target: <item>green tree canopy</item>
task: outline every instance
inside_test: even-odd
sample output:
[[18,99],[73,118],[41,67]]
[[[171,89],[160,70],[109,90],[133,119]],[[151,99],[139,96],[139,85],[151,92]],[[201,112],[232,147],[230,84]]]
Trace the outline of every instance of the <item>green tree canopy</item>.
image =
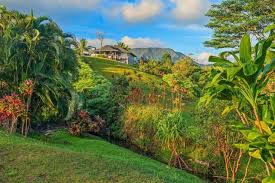
[[164,53],[162,57],[162,60],[161,60],[163,64],[164,67],[171,68],[173,64],[171,55],[168,53]]
[[211,18],[206,27],[213,29],[214,32],[211,40],[205,41],[205,46],[212,47],[217,49],[222,48],[234,48],[238,47],[241,39],[243,35],[247,34],[253,35],[257,40],[264,39],[263,29],[275,21],[275,5],[274,0],[224,0],[219,4],[214,4],[211,8],[206,15]]
[[177,77],[181,79],[185,79],[191,76],[196,70],[198,68],[194,63],[192,59],[193,58],[187,57],[185,58],[183,58],[177,61],[177,63],[173,65],[172,69],[172,73],[176,75],[177,75]]

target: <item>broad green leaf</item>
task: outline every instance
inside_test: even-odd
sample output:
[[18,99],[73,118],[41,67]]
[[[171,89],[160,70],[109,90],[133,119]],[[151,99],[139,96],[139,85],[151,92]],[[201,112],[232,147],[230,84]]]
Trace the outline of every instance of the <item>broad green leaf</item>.
[[270,175],[272,176],[267,177],[262,180],[262,183],[274,183],[275,181],[275,175]]
[[221,74],[222,76],[222,73],[218,73],[220,74],[215,75],[210,84],[210,86],[216,85],[220,80]]
[[250,130],[240,130],[241,134],[242,133],[245,138],[248,138],[248,134],[252,131]]
[[228,80],[232,80],[235,76],[242,68],[243,67],[228,67],[230,68],[226,68],[227,74],[227,78]]
[[274,183],[275,181],[275,170],[272,170],[271,176],[269,176],[263,179],[262,182],[263,183]]
[[270,64],[266,64],[266,65],[263,70],[263,74],[264,76],[271,71],[275,69],[275,59],[273,59]]
[[261,155],[261,151],[259,149],[253,152],[249,152],[249,155],[257,159],[262,159]]
[[270,32],[270,31],[275,29],[275,24],[273,24],[268,26],[264,29],[264,33]]
[[273,133],[269,136],[268,141],[270,143],[275,143],[275,133]]
[[241,63],[245,64],[246,63],[250,63],[252,59],[251,56],[251,46],[250,37],[247,33],[246,35],[244,35],[241,41],[240,48],[240,59]]
[[250,76],[256,73],[258,70],[259,69],[257,65],[252,63],[246,63],[243,68],[244,72],[244,73],[246,76]]
[[241,130],[247,127],[240,121],[230,121],[231,126],[230,124],[230,126],[234,127],[232,128],[236,128],[240,130]]
[[215,63],[216,66],[223,66],[221,67],[228,66],[233,66],[234,64],[228,60],[215,56],[210,56],[209,58],[209,62],[211,62]]
[[248,133],[247,138],[249,141],[252,141],[261,136],[263,136],[261,134],[257,132],[252,131]]
[[265,148],[266,144],[268,143],[266,138],[262,137],[259,137],[253,141],[248,144],[250,144],[250,148],[251,148],[252,148],[252,149],[249,150],[251,151],[253,148],[254,148],[259,149]]
[[234,144],[235,147],[246,151],[249,150],[249,144]]
[[228,51],[227,51],[220,53],[219,56],[224,59],[225,59],[229,56],[232,56],[235,60],[236,61],[239,63],[240,60],[239,59],[237,55],[235,55],[239,52]]
[[265,149],[270,150],[275,150],[275,146],[274,145],[266,144]]
[[270,47],[274,39],[275,38],[267,38],[269,39],[259,42],[258,46],[258,50],[257,57],[255,60],[255,64],[256,64],[260,67],[262,67],[265,61],[267,51]]

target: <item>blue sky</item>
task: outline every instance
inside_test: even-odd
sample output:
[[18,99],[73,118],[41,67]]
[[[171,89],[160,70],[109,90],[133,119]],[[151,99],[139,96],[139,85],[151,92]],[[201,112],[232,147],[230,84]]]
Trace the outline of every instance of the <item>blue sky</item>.
[[131,47],[168,47],[186,54],[193,53],[200,63],[205,63],[209,54],[215,54],[217,51],[213,49],[204,47],[203,42],[211,37],[211,30],[204,27],[208,20],[204,15],[213,3],[218,3],[222,0],[0,0],[0,4],[7,6],[8,8],[28,12],[32,9],[36,15],[45,15],[52,18],[62,27],[65,32],[73,33],[78,39],[83,38],[88,39],[90,44],[96,46],[99,44],[96,38],[96,32],[100,31],[105,33],[105,44],[113,44],[119,41],[123,41]]

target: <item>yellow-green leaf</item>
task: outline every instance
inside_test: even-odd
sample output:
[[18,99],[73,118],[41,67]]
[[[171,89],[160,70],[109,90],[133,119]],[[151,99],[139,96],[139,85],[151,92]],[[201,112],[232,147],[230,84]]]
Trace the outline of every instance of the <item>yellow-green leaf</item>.
[[261,136],[262,136],[260,133],[252,131],[253,132],[249,132],[247,136],[247,139],[250,141],[252,141]]
[[271,130],[267,124],[266,122],[262,121],[260,121],[260,124],[263,129],[267,134],[272,135],[272,131]]
[[270,32],[270,31],[275,29],[275,24],[273,24],[268,26],[264,29],[264,33]]
[[275,181],[275,170],[272,170],[272,172],[271,176],[269,176],[263,179],[262,182],[263,183],[274,183]]
[[262,159],[260,150],[259,149],[253,152],[249,152],[249,155],[257,159]]
[[271,133],[273,134],[269,136],[268,141],[270,143],[275,143],[275,133]]
[[246,151],[249,149],[249,144],[234,144],[235,147]]

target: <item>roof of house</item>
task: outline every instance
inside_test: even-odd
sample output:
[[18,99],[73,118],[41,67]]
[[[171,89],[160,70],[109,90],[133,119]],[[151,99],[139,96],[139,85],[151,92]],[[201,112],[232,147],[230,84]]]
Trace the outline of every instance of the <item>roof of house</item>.
[[106,45],[101,48],[94,50],[97,52],[103,52],[107,51],[114,52],[122,52],[113,46],[109,45]]
[[125,53],[130,54],[135,57],[136,57],[136,55],[129,51],[121,47],[117,46],[106,45],[101,48],[95,50],[95,52],[114,52]]

